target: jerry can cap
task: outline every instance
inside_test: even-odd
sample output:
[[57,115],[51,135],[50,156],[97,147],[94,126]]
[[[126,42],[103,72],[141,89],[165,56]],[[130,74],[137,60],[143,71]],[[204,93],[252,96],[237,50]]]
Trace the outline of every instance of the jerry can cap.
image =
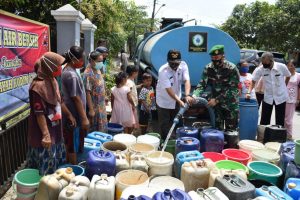
[[294,183],[292,182],[288,184],[288,188],[290,189],[294,189],[297,185]]
[[68,196],[72,196],[74,193],[74,191],[70,189],[66,190],[66,195]]
[[73,171],[74,170],[70,167],[67,167],[65,171],[67,174],[71,174]]

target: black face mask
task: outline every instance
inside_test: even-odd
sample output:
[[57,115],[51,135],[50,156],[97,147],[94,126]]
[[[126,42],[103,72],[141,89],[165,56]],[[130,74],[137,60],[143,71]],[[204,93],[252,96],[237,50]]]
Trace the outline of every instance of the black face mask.
[[180,64],[181,63],[169,63],[170,68],[174,70],[175,71],[176,71]]
[[263,68],[270,68],[271,67],[271,63],[269,64],[262,64],[263,66]]
[[218,59],[220,60],[212,60],[212,63],[217,66],[223,65],[222,64],[222,59]]

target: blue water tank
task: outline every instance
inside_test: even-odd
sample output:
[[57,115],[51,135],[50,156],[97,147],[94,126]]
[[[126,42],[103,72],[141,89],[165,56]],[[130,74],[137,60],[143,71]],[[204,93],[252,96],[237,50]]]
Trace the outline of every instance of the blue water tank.
[[255,140],[257,128],[258,120],[258,105],[256,100],[251,99],[247,99],[241,98],[239,102],[239,111],[240,109],[239,118],[240,118],[239,123],[239,136],[240,140],[244,140],[248,139],[249,140]]
[[[229,35],[221,30],[215,28],[203,26],[185,26],[177,28],[164,32],[160,33],[151,37],[151,35],[140,45],[138,51],[142,51],[141,61],[150,66],[153,67],[153,71],[157,73],[160,67],[167,62],[167,52],[171,49],[176,49],[180,50],[182,56],[182,60],[186,62],[189,68],[189,72],[192,86],[196,86],[197,85],[201,77],[203,69],[207,64],[211,62],[211,58],[208,52],[214,45],[221,44],[225,45],[225,56],[227,60],[235,64],[239,63],[240,57],[240,49],[238,45],[234,39]],[[202,48],[202,52],[191,51],[191,44],[201,45],[205,47]],[[143,44],[144,48],[142,50]]]

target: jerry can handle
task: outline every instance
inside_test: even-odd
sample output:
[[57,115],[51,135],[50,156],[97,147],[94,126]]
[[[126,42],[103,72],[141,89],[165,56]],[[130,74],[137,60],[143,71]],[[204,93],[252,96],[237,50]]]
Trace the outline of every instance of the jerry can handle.
[[94,188],[95,188],[97,184],[108,185],[109,185],[108,175],[106,174],[101,174],[100,177],[101,178],[96,181],[95,182]]
[[106,137],[98,133],[97,133],[94,135],[98,138],[104,138]]
[[83,167],[85,170],[86,166],[86,161],[81,161],[83,162],[78,163],[78,166]]

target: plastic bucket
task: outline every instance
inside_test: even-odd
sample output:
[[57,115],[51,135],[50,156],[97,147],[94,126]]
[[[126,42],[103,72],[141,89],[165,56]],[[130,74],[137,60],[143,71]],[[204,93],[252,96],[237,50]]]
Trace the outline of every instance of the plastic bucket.
[[279,164],[280,158],[279,154],[271,150],[267,149],[262,149],[260,150],[256,150],[252,151],[252,157],[253,161],[264,161],[276,164],[277,165]]
[[72,168],[73,172],[75,175],[76,176],[84,176],[85,172],[85,169],[82,167],[78,165],[64,164],[66,165],[59,166],[59,168],[68,168],[68,167]]
[[124,189],[130,186],[134,185],[147,186],[149,183],[149,179],[148,175],[144,172],[137,170],[126,170],[119,172],[116,176],[116,199],[119,200]]
[[118,134],[113,137],[113,141],[122,143],[126,145],[128,147],[132,146],[131,145],[136,143],[136,138],[135,136],[130,134],[121,133],[119,134]]
[[149,135],[154,136],[160,139],[161,141],[161,137],[159,133],[151,132],[152,133],[147,133],[144,135]]
[[265,148],[266,148],[273,151],[278,153],[280,149],[281,145],[281,143],[277,142],[269,142],[265,143]]
[[215,163],[216,168],[220,169],[231,170],[245,170],[243,171],[248,172],[248,170],[246,166],[238,162],[233,161],[229,160],[222,160]]
[[239,103],[239,108],[240,112],[239,117],[240,115],[239,124],[239,136],[240,140],[243,140],[247,139],[251,140],[255,140],[257,128],[258,120],[258,108],[257,101],[252,99],[246,99],[240,98]]
[[119,124],[115,123],[108,123],[107,128],[108,134],[114,135],[120,133],[122,133],[124,130],[123,126]]
[[279,181],[279,177],[282,175],[282,171],[280,168],[273,164],[267,162],[261,161],[255,161],[248,163],[249,173],[249,179],[257,179],[264,180],[268,182],[272,183],[275,185],[277,185]]
[[149,187],[156,187],[161,189],[159,190],[171,189],[169,190],[179,189],[185,191],[185,187],[183,182],[180,180],[176,178],[169,176],[159,176],[155,177],[150,177],[150,180]]
[[160,139],[158,137],[150,135],[140,135],[142,136],[138,136],[137,141],[137,143],[146,143],[151,145],[156,149],[154,150],[158,150],[160,143]]
[[25,169],[16,173],[14,177],[12,185],[13,185],[13,189],[17,195],[17,200],[33,200],[37,191],[38,186],[40,182],[41,176],[39,175],[39,171],[35,169]]
[[295,143],[295,157],[294,162],[299,165],[300,165],[300,140],[296,140]]
[[161,151],[156,151],[152,153],[151,153],[146,157],[146,161],[149,167],[149,176],[158,175],[168,176],[172,176],[172,172],[174,160],[174,158],[172,154],[167,152],[163,152],[162,157],[160,159]]
[[109,151],[115,153],[116,151],[120,151],[124,153],[127,153],[127,146],[125,144],[118,142],[111,141],[103,143],[102,148],[101,146],[102,150],[107,151]]
[[154,145],[153,147],[151,144],[143,143],[138,143],[131,145],[129,148],[129,152],[132,154],[140,153],[144,155],[147,155],[155,151]]
[[214,162],[216,162],[222,160],[227,160],[226,156],[220,153],[214,152],[203,152],[202,155],[206,158],[210,159]]
[[170,153],[174,156],[175,156],[175,152],[176,140],[169,140],[166,147],[165,152],[169,152]]
[[242,150],[249,153],[252,153],[253,150],[257,150],[264,149],[265,147],[262,143],[252,140],[241,140],[238,144],[240,150]]
[[250,154],[241,150],[235,149],[224,149],[222,152],[222,154],[226,156],[228,160],[231,160],[242,163],[242,164],[247,165],[248,162],[250,158],[251,160],[251,155],[248,155]]

